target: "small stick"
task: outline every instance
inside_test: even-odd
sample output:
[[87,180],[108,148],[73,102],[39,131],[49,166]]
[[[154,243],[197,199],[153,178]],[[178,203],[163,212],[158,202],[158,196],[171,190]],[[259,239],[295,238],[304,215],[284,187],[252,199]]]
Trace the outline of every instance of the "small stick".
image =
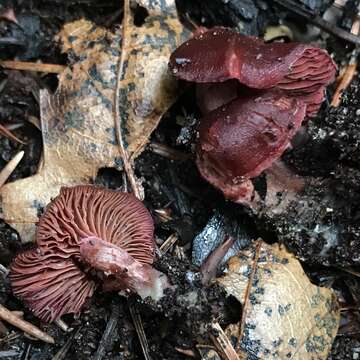
[[172,246],[176,243],[178,239],[178,235],[175,233],[171,235],[164,241],[164,243],[160,246],[160,250],[162,254],[162,255],[166,253],[167,253]]
[[256,244],[254,258],[253,262],[250,276],[247,285],[245,293],[241,321],[239,327],[239,333],[237,341],[236,349],[240,350],[240,347],[241,339],[243,335],[245,328],[246,318],[248,307],[249,302],[249,298],[253,284],[254,278],[257,270],[261,247],[262,243],[262,239],[258,239]]
[[138,335],[143,352],[145,359],[146,360],[151,360],[148,342],[145,334],[142,322],[140,315],[135,305],[130,304],[129,307],[131,316],[135,326],[136,331]]
[[343,93],[347,88],[350,84],[356,72],[357,64],[358,63],[349,63],[343,75],[339,84],[336,89],[332,100],[330,106],[335,107],[335,108],[339,106],[341,102],[341,98]]
[[22,318],[24,316],[24,312],[22,311],[11,311],[11,313],[15,315],[17,317]]
[[151,148],[152,152],[156,154],[172,160],[184,161],[192,158],[193,157],[189,154],[184,153],[171,148],[163,144],[152,142],[150,145],[150,150]]
[[124,0],[124,10],[122,30],[122,43],[120,57],[118,64],[115,94],[114,105],[114,119],[116,135],[119,147],[120,152],[123,162],[125,171],[133,192],[138,199],[143,200],[142,198],[141,191],[137,182],[132,164],[130,162],[128,154],[124,143],[122,131],[122,117],[120,113],[120,98],[119,96],[121,87],[121,83],[122,77],[125,72],[125,67],[126,59],[128,51],[128,37],[127,33],[129,25],[130,9],[130,5],[129,0]]
[[232,345],[230,341],[222,329],[218,322],[211,324],[212,331],[213,329],[214,334],[211,333],[210,336],[215,346],[222,355],[223,355],[224,359],[229,360],[240,360],[239,356],[238,355]]
[[37,338],[43,341],[48,343],[53,344],[55,343],[54,338],[42,331],[38,328],[30,323],[18,317],[2,305],[0,303],[0,318],[4,320],[12,325]]
[[65,332],[69,332],[73,330],[73,329],[68,326],[62,319],[57,319],[59,320],[55,320],[55,324],[62,330]]
[[0,40],[0,45],[6,45],[19,46],[24,47],[26,45],[24,41],[16,38],[14,37],[1,37]]
[[15,350],[6,350],[4,351],[0,351],[0,358],[14,357],[19,355],[19,353]]
[[8,179],[11,174],[15,169],[23,157],[24,155],[24,151],[21,151],[15,155],[14,158],[9,161],[1,171],[0,174],[0,188],[3,186]]
[[0,265],[0,272],[1,276],[5,278],[8,275],[9,271],[6,267],[1,264]]
[[67,67],[63,65],[53,64],[47,64],[30,62],[26,62],[9,60],[10,61],[0,61],[0,66],[1,66],[6,69],[15,70],[32,71],[37,72],[50,73],[54,73],[59,74],[63,72],[66,68]]
[[56,353],[52,359],[53,360],[61,360],[66,359],[66,356],[71,347],[73,341],[80,333],[82,329],[82,327],[80,327],[75,331],[77,332],[73,332],[69,338],[59,351]]
[[209,285],[210,282],[216,275],[217,270],[224,257],[232,246],[236,240],[232,237],[227,235],[222,243],[215,249],[210,253],[201,267],[200,272],[202,276],[202,281],[201,279],[203,285]]
[[[330,106],[334,107],[338,107],[340,105],[343,92],[347,89],[351,82],[356,72],[357,66],[357,55],[358,53],[356,49],[352,55],[349,63],[345,70],[341,79],[336,89],[332,100]],[[353,23],[351,31],[352,34],[357,35],[359,34],[360,26],[360,19],[358,14],[356,19]]]
[[27,348],[26,353],[24,359],[25,360],[27,360],[29,356],[31,348],[31,344],[29,344]]
[[169,209],[165,208],[160,208],[162,209],[155,209],[154,211],[158,217],[161,222],[165,222],[164,223],[169,221],[172,220],[171,213]]
[[18,142],[22,144],[25,144],[25,142],[24,142],[18,138],[6,127],[1,124],[0,125],[0,134],[5,135],[3,136],[7,137],[12,140]]
[[104,356],[107,344],[108,344],[116,327],[117,327],[119,316],[119,310],[118,306],[114,305],[113,304],[110,317],[107,323],[106,328],[99,343],[97,350],[92,360],[101,360]]
[[290,11],[304,18],[309,22],[327,32],[342,39],[353,43],[360,46],[360,38],[357,36],[341,28],[330,23],[322,18],[321,16],[317,15],[310,11],[307,11],[297,4],[297,2],[290,0],[274,0],[274,2],[280,5]]
[[196,355],[194,351],[190,349],[184,349],[177,347],[175,347],[175,350],[180,353],[184,355],[189,357],[196,358]]

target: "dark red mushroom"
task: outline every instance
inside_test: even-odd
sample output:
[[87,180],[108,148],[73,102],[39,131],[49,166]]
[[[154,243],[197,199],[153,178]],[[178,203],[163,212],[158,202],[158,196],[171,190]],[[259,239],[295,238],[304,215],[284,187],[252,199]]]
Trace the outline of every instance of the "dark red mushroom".
[[326,51],[322,49],[299,43],[264,43],[261,39],[242,35],[230,29],[222,28],[213,28],[187,41],[174,51],[171,56],[169,65],[172,72],[177,78],[197,83],[217,83],[236,78],[241,84],[254,89],[269,89],[275,87],[286,91],[287,95],[302,98],[305,103],[310,105],[306,112],[308,116],[315,115],[323,99],[325,87],[335,79],[336,66]]
[[[37,248],[19,254],[14,260],[10,269],[10,278],[14,294],[22,299],[39,318],[50,322],[57,319],[64,314],[79,312],[86,299],[91,296],[100,279],[107,278],[104,283],[108,289],[127,289],[137,292],[141,295],[152,296],[157,299],[161,296],[164,288],[169,286],[165,276],[152,268],[155,246],[153,236],[154,225],[151,216],[142,203],[131,194],[86,185],[60,189],[60,194],[50,203],[39,222],[36,235]],[[111,247],[116,259],[124,262],[116,265],[116,271],[111,271],[113,258],[97,257],[97,253],[89,251],[89,240],[94,243],[99,254],[104,254]],[[109,264],[104,268],[102,261]],[[101,277],[94,275],[94,269],[96,274],[102,274]],[[132,272],[135,267],[139,273]],[[113,286],[107,286],[111,281]],[[134,281],[137,286],[132,286]],[[146,288],[143,292],[142,285]],[[122,254],[121,260],[118,254]]]
[[[294,43],[265,43],[261,39],[242,35],[230,29],[217,27],[206,31],[202,30],[175,50],[170,58],[169,67],[173,74],[180,79],[197,83],[197,103],[205,116],[200,122],[197,149],[197,165],[202,176],[208,181],[223,192],[226,197],[240,203],[245,203],[256,209],[259,198],[250,179],[259,175],[271,167],[276,160],[280,158],[300,126],[305,116],[315,116],[324,98],[325,87],[335,79],[336,65],[325,50],[304,44]],[[283,166],[278,164],[271,177],[276,173],[277,189],[280,185],[279,179],[284,179],[291,173]],[[302,182],[293,175],[291,183],[298,190]]]
[[250,179],[257,176],[281,156],[293,136],[299,128],[304,117],[306,107],[304,103],[293,98],[284,97],[283,95],[269,92],[263,95],[239,98],[211,112],[201,120],[199,128],[199,142],[197,146],[197,165],[202,176],[213,185],[223,191],[224,195],[234,201],[244,203],[251,201],[254,194]]

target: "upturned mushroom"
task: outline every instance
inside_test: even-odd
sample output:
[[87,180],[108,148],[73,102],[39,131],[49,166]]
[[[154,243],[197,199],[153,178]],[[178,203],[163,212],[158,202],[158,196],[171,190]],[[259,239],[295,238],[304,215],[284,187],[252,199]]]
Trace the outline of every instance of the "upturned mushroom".
[[[214,28],[199,34],[184,43],[171,55],[169,67],[173,74],[180,79],[196,83],[198,105],[205,116],[200,120],[198,141],[196,149],[198,169],[204,178],[223,192],[226,197],[236,202],[256,207],[257,195],[251,180],[270,168],[290,145],[291,140],[300,127],[305,117],[315,116],[323,100],[326,86],[335,79],[336,65],[325,50],[304,44],[294,43],[264,43],[261,39],[245,36],[227,28]],[[271,171],[279,180],[288,177],[289,172],[276,174],[285,166],[278,166]]]
[[170,287],[167,277],[152,267],[155,246],[153,237],[154,225],[150,214],[143,204],[131,194],[88,185],[60,189],[60,194],[47,207],[38,224],[36,235],[36,248],[21,253],[14,259],[10,268],[10,278],[13,291],[41,320],[51,322],[68,313],[78,313],[88,298],[92,296],[97,286],[102,283],[104,290],[127,290],[138,293],[142,297],[149,296],[156,300],[162,297],[165,289]]

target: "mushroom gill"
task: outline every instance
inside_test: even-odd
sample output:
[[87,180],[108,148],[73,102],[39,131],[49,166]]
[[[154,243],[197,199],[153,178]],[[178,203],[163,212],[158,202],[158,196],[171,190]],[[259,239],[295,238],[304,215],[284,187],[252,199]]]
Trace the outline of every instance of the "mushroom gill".
[[[100,244],[110,244],[115,252],[125,254],[123,258],[130,259],[132,265],[142,270],[147,282],[151,274],[154,279],[159,272],[151,267],[154,257],[153,221],[150,214],[143,204],[131,194],[106,189],[88,185],[80,185],[74,187],[62,188],[59,195],[48,205],[38,224],[36,235],[36,248],[18,254],[13,261],[10,268],[10,277],[13,293],[24,301],[27,306],[41,319],[50,322],[67,313],[78,313],[88,297],[91,297],[97,284],[111,274],[103,273],[100,277],[96,276],[102,269],[97,267],[97,262],[87,257],[83,257],[80,248],[86,239],[96,238],[101,240]],[[111,290],[118,288],[127,288],[131,280],[115,273],[118,286],[112,286]],[[137,287],[129,289],[141,291],[142,279],[140,275],[136,280]],[[126,273],[128,264],[117,264]]]

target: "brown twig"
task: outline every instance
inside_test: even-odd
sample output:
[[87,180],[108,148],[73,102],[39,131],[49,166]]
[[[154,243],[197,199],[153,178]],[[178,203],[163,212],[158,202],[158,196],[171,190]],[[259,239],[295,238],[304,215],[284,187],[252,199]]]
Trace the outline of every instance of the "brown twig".
[[11,174],[15,169],[23,157],[24,155],[24,151],[21,151],[15,155],[5,166],[1,171],[0,174],[0,188],[3,186],[8,179]]
[[92,360],[100,360],[104,357],[110,338],[113,337],[114,330],[116,329],[118,323],[119,317],[119,308],[117,305],[113,304],[111,308],[111,314],[106,326],[106,328],[99,343],[97,350],[95,354],[92,358]]
[[196,355],[194,351],[190,349],[184,349],[177,347],[175,347],[175,350],[180,353],[188,357],[196,358]]
[[63,72],[66,68],[66,66],[54,64],[46,64],[30,62],[26,62],[9,60],[10,61],[0,61],[0,66],[6,69],[15,70],[32,71],[36,72],[51,73],[55,73],[59,74]]
[[125,171],[133,192],[138,199],[142,200],[142,197],[140,189],[136,179],[134,171],[131,163],[130,163],[128,154],[124,143],[122,131],[122,117],[120,113],[120,95],[121,83],[126,71],[124,65],[127,57],[128,47],[128,36],[127,32],[130,25],[130,5],[129,0],[124,0],[124,12],[122,30],[122,43],[120,56],[118,64],[116,84],[114,106],[114,118],[116,135],[119,146],[120,153],[123,161]]
[[0,134],[16,142],[20,143],[24,145],[26,143],[24,142],[14,135],[11,131],[1,124],[0,125]]
[[130,304],[129,307],[130,313],[135,326],[136,331],[142,348],[145,359],[146,360],[151,360],[149,348],[142,321],[139,313],[136,307],[136,305]]
[[351,42],[357,45],[360,45],[360,37],[357,36],[341,28],[330,23],[322,18],[321,16],[317,15],[310,11],[307,11],[303,8],[297,2],[290,0],[273,0],[278,4],[290,11],[304,18],[309,22],[327,32],[346,41]]
[[176,243],[178,239],[178,235],[175,233],[169,236],[160,247],[160,250],[162,255],[168,252],[171,247]]
[[[349,63],[346,68],[336,89],[333,96],[330,106],[334,107],[338,107],[340,105],[343,92],[347,89],[351,82],[356,72],[357,66],[358,65],[357,58],[358,52],[356,48],[352,56]],[[358,35],[360,27],[360,19],[358,13],[357,17],[353,23],[351,31],[354,35]]]
[[59,319],[55,321],[55,323],[59,328],[65,332],[71,332],[73,329],[68,326],[62,319]]
[[210,336],[215,346],[222,355],[223,355],[224,359],[229,360],[240,360],[239,356],[238,355],[232,345],[229,339],[224,332],[221,327],[218,323],[214,323],[211,325],[212,329],[216,335],[212,334],[210,334]]
[[330,106],[334,107],[338,107],[340,105],[343,92],[347,89],[351,82],[356,72],[357,64],[357,62],[353,63],[351,63],[347,66],[343,75],[334,93]]
[[203,285],[209,285],[210,282],[216,275],[217,270],[220,264],[224,257],[235,242],[235,238],[228,235],[226,235],[222,243],[213,251],[209,255],[204,262],[201,267],[200,272],[202,276],[202,281],[201,279]]
[[20,329],[26,333],[31,335],[43,341],[48,343],[53,344],[55,343],[54,338],[42,331],[38,328],[30,323],[15,315],[10,311],[2,305],[0,303],[0,319],[1,319]]
[[150,145],[150,150],[151,148],[152,152],[158,155],[162,156],[171,160],[183,161],[188,160],[192,158],[193,157],[189,154],[184,153],[171,148],[163,144],[152,142]]
[[239,328],[239,332],[236,347],[237,350],[240,351],[241,338],[242,338],[245,328],[246,319],[250,295],[253,284],[254,277],[256,273],[257,269],[258,261],[259,258],[262,241],[261,239],[258,239],[255,247],[255,251],[254,258],[251,271],[247,285],[244,297],[244,301],[241,320]]

